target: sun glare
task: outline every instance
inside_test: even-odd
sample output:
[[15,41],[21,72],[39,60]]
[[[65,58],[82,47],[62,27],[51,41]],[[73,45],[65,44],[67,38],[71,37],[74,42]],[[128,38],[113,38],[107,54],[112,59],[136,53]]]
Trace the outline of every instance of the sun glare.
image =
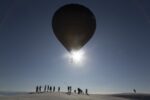
[[79,51],[71,51],[71,55],[70,55],[72,62],[78,64],[83,62],[84,54],[85,53],[81,50]]

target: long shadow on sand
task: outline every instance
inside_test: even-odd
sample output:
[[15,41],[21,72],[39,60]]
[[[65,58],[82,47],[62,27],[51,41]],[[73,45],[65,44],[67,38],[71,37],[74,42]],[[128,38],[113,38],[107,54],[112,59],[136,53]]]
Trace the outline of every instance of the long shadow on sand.
[[116,94],[111,96],[119,97],[126,98],[133,100],[150,100],[150,94]]

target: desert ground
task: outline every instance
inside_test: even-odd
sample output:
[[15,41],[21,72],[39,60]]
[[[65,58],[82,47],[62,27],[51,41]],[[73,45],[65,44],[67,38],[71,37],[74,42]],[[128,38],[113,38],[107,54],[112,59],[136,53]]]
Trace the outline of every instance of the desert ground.
[[150,100],[150,95],[148,94],[123,94],[103,95],[97,94],[83,95],[73,94],[69,95],[65,93],[39,93],[41,94],[33,93],[25,93],[23,94],[16,95],[6,96],[2,95],[0,96],[0,100]]

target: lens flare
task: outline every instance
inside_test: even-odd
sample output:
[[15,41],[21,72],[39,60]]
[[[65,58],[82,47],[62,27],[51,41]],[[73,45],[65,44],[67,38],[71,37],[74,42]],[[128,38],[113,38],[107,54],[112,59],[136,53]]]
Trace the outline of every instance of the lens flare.
[[70,57],[73,63],[74,63],[78,64],[83,62],[84,54],[84,52],[82,50],[78,51],[76,51],[72,50],[71,53]]

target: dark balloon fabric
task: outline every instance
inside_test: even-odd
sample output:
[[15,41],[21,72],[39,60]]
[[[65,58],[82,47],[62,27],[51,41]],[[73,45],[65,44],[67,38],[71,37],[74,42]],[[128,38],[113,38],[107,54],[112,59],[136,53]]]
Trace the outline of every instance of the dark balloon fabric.
[[78,4],[68,4],[58,9],[54,14],[52,21],[52,25],[53,31],[55,35],[57,38],[70,53],[71,51],[72,50],[78,50],[84,46],[90,39],[93,35],[96,28],[96,20],[94,15],[88,8]]

